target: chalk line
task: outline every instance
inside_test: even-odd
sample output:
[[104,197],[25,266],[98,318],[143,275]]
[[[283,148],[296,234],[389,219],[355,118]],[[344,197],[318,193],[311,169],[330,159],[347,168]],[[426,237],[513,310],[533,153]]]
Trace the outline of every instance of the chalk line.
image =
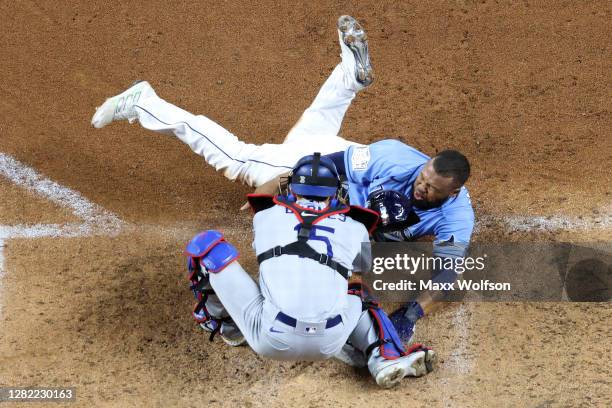
[[0,175],[4,176],[15,184],[37,195],[47,199],[63,207],[71,209],[74,215],[82,219],[89,228],[83,231],[83,233],[91,234],[94,230],[102,233],[111,233],[118,232],[124,224],[116,215],[91,202],[72,189],[63,186],[41,175],[32,168],[18,161],[9,155],[0,152]]
[[0,237],[0,319],[2,316],[2,310],[4,302],[3,301],[3,290],[2,281],[5,273],[4,266],[4,242]]
[[550,231],[560,231],[564,230],[569,231],[603,230],[612,229],[612,205],[601,208],[598,214],[587,215],[578,217],[572,216],[555,215],[551,216],[537,216],[515,215],[496,216],[487,214],[478,215],[477,221],[476,230],[482,230],[487,228],[494,224],[502,225],[506,228],[512,231],[524,232],[533,231],[539,232]]
[[470,341],[471,319],[471,312],[468,311],[466,303],[461,303],[453,313],[452,322],[453,326],[457,333],[458,340],[450,355],[450,359],[459,374],[468,374],[472,371],[473,365],[473,361],[472,356],[469,356],[468,342]]
[[101,235],[104,236],[115,236],[119,231],[118,227],[111,229],[90,223],[83,223],[79,224],[73,223],[67,224],[46,224],[24,225],[0,225],[0,239],[21,238],[29,238],[33,239],[47,237],[77,237]]
[[0,175],[5,177],[15,184],[41,197],[49,200],[63,207],[71,209],[73,214],[82,220],[82,223],[51,224],[19,225],[0,225],[0,317],[2,316],[3,296],[2,279],[6,272],[5,267],[4,246],[6,239],[21,238],[66,237],[79,237],[95,235],[116,235],[126,225],[118,216],[91,202],[72,189],[63,186],[43,176],[30,167],[20,162],[9,155],[0,152]]

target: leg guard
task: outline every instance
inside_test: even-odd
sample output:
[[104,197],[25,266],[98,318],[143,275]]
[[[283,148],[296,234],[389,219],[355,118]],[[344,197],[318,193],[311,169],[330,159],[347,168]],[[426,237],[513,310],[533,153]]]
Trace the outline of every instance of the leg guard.
[[[211,302],[211,296],[216,296],[209,283],[209,272],[217,273],[238,257],[238,252],[232,245],[224,241],[223,236],[220,232],[211,230],[196,235],[187,245],[185,252],[188,257],[188,278],[191,283],[190,289],[192,290],[197,303],[194,308],[192,315],[198,324],[205,330],[211,333],[210,342],[221,328],[223,323],[232,323],[231,317],[216,317],[208,311],[207,304]],[[217,301],[218,305],[213,305],[217,314],[221,315],[222,305]]]
[[211,333],[209,340],[212,341],[214,337],[219,331],[224,320],[229,319],[229,317],[221,318],[214,317],[208,310],[207,305],[211,300],[211,296],[216,296],[209,283],[209,276],[207,272],[202,270],[200,265],[199,258],[189,257],[187,262],[188,270],[188,278],[191,283],[190,287],[197,302],[192,312],[192,316],[202,329]]
[[408,354],[393,324],[378,302],[371,296],[367,287],[359,282],[349,283],[349,294],[361,296],[364,310],[367,309],[374,324],[378,340],[368,346],[364,355],[369,356],[376,347],[379,347],[380,356],[388,360],[393,360],[399,358]]
[[370,345],[366,351],[367,356],[376,347],[380,347],[380,355],[384,358],[388,360],[396,359],[408,354],[396,330],[384,310],[377,304],[369,307],[368,310],[372,319],[375,323],[375,326],[379,339],[378,341]]
[[[435,353],[428,348],[420,344],[416,344],[406,350],[403,344],[386,314],[375,300],[368,293],[368,289],[357,283],[350,283],[349,288],[349,294],[361,296],[363,312],[354,330],[349,339],[358,349],[364,351],[368,369],[379,386],[389,388],[399,384],[404,377],[409,376],[419,377],[432,371],[435,358]],[[347,353],[338,358],[353,365],[359,360],[352,358],[347,361]]]

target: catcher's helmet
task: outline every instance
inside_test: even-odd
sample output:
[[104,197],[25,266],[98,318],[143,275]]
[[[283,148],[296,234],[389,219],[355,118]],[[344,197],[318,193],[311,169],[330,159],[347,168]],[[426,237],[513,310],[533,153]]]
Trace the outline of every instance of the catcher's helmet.
[[325,197],[331,197],[336,195],[340,183],[338,172],[332,160],[326,157],[322,157],[320,153],[314,153],[314,155],[307,155],[300,159],[295,166],[288,180],[291,191],[296,194],[304,196]]
[[420,218],[416,214],[412,208],[411,200],[403,194],[392,190],[381,190],[370,194],[366,203],[367,207],[379,213],[381,218],[381,224],[377,231],[384,232],[398,231],[404,229],[419,222]]

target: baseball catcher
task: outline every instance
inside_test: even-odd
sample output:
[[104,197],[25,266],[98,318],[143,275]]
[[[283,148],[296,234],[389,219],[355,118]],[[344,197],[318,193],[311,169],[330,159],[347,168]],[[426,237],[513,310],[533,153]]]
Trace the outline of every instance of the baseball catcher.
[[[337,136],[345,114],[357,92],[369,86],[373,80],[366,33],[358,22],[350,16],[341,16],[337,24],[342,61],[332,72],[309,107],[291,130],[282,144],[270,144],[256,145],[243,142],[227,130],[204,116],[192,114],[158,97],[152,87],[146,81],[137,83],[122,93],[106,100],[97,110],[92,119],[92,126],[101,128],[116,120],[138,121],[142,127],[158,132],[173,134],[228,178],[257,188],[255,193],[276,194],[279,178],[287,174],[301,157],[310,153],[313,146],[334,163],[338,172],[346,181],[350,203],[363,206],[376,202],[376,194],[385,191],[395,191],[408,198],[419,221],[403,229],[378,231],[375,238],[385,240],[410,240],[433,235],[433,255],[445,258],[464,257],[467,250],[474,225],[474,214],[468,192],[464,185],[470,174],[469,161],[460,153],[453,150],[442,151],[433,158],[397,140],[384,140],[365,146]],[[424,292],[417,301],[406,305],[392,316],[403,338],[411,338],[415,321],[436,308],[436,294]],[[453,269],[437,271],[435,279],[440,282],[454,281],[458,276]]]
[[433,351],[419,344],[406,349],[384,311],[359,283],[349,285],[348,280],[353,271],[359,271],[359,265],[368,263],[369,250],[362,250],[362,243],[369,244],[369,233],[377,224],[378,216],[375,212],[359,207],[341,204],[337,198],[339,183],[338,173],[333,161],[316,153],[300,159],[289,177],[289,194],[276,196],[250,195],[249,202],[255,214],[253,221],[254,239],[253,245],[260,265],[258,285],[237,262],[238,252],[234,246],[225,240],[221,232],[209,230],[196,235],[187,246],[189,277],[198,302],[194,311],[196,321],[213,336],[218,332],[225,342],[233,346],[240,345],[245,340],[255,352],[264,357],[282,360],[320,360],[335,356],[356,366],[367,366],[378,385],[387,388],[399,383],[404,376],[422,376],[432,369]]

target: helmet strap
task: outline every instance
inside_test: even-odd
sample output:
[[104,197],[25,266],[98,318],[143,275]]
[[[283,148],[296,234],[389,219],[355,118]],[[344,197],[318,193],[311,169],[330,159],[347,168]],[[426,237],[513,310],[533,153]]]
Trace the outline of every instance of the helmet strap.
[[319,168],[321,156],[321,153],[319,152],[315,152],[312,164],[312,175],[313,177],[317,177],[319,172]]

